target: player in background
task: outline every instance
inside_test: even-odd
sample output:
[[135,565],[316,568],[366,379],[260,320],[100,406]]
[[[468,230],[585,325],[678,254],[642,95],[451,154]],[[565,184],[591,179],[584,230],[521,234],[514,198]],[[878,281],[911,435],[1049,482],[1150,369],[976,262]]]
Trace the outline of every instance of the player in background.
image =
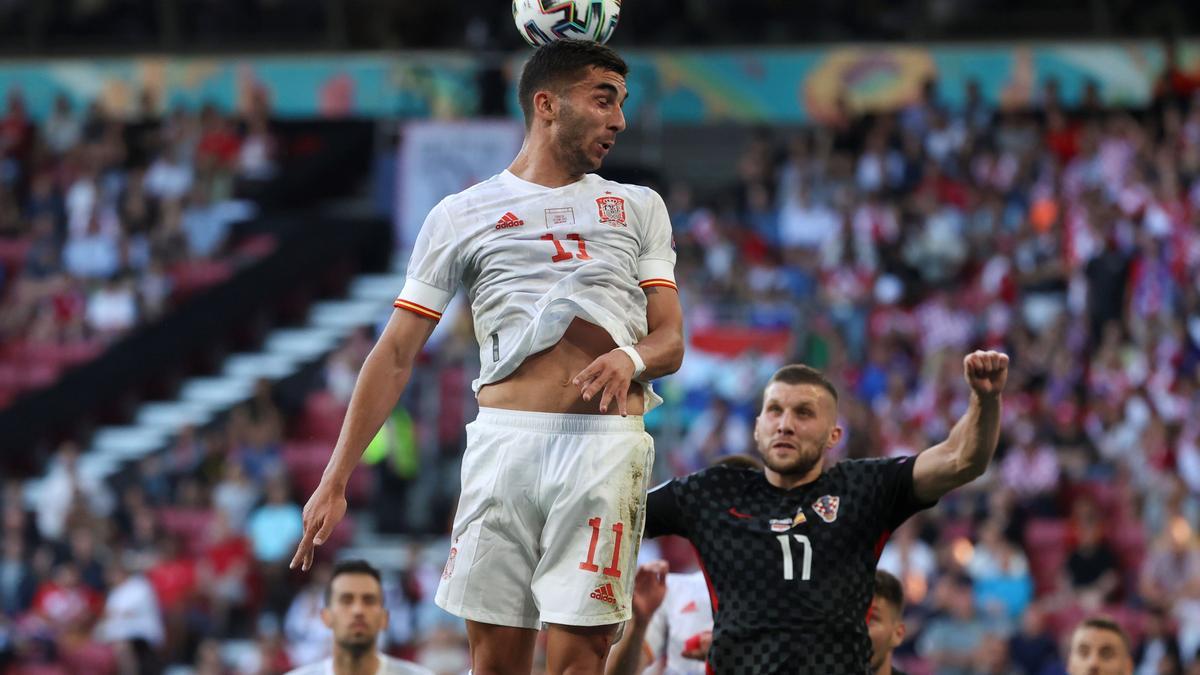
[[649,493],[645,536],[681,535],[693,542],[712,586],[715,625],[709,663],[717,673],[860,673],[869,669],[871,643],[865,623],[878,555],[891,532],[912,514],[931,505],[947,492],[980,476],[989,464],[998,440],[1002,391],[1007,378],[1008,356],[979,350],[963,358],[964,377],[971,393],[968,408],[945,440],[914,457],[842,461],[826,469],[825,453],[843,437],[837,422],[837,390],[819,371],[799,364],[777,370],[764,391],[762,407],[754,428],[754,439],[766,466],[763,472],[717,466],[666,483]]
[[433,675],[432,671],[413,663],[389,657],[377,651],[378,636],[387,627],[388,613],[384,606],[383,590],[379,571],[365,561],[352,560],[338,563],[334,568],[325,595],[325,606],[321,611],[321,619],[333,634],[332,656],[320,662],[292,670],[287,675]]
[[[639,567],[634,590],[633,615],[620,641],[613,646],[606,671],[607,675],[632,675],[643,672],[667,675],[703,675],[713,627],[712,605],[707,582],[701,570],[684,573],[667,573],[666,561],[654,561]],[[725,466],[761,471],[762,464],[751,456],[738,454],[720,457],[710,466]]]
[[1105,618],[1094,617],[1082,621],[1072,634],[1067,669],[1069,675],[1133,675],[1133,663],[1128,637],[1117,623]]
[[674,281],[674,253],[667,210],[660,196],[648,188],[609,181],[594,175],[625,125],[626,63],[611,49],[591,42],[562,40],[538,48],[523,68],[518,94],[528,128],[522,149],[506,171],[438,203],[419,232],[394,313],[362,369],[340,435],[321,482],[304,509],[305,531],[292,564],[306,567],[345,511],[344,485],[362,453],[404,390],[417,356],[458,286],[463,284],[471,305],[482,365],[473,385],[481,411],[468,427],[460,496],[449,555],[435,602],[466,621],[474,675],[530,672],[537,629],[548,623],[547,664],[549,672],[601,673],[617,626],[628,618],[653,448],[640,416],[659,402],[648,382],[678,369],[683,355],[682,314]]
[[872,648],[870,663],[872,675],[906,675],[893,666],[892,659],[893,651],[904,641],[906,629],[903,619],[904,600],[902,584],[895,576],[886,571],[877,569],[874,578],[874,593],[867,619],[867,628]]
[[[634,675],[638,673],[669,675],[703,675],[706,671],[706,660],[712,637],[712,616],[707,585],[702,572],[663,575],[666,569],[664,561],[654,561],[639,567],[634,593],[634,616],[622,640],[613,647],[605,675]],[[892,652],[903,642],[906,628],[902,616],[904,603],[902,585],[898,579],[886,571],[876,570],[874,595],[867,619],[867,627],[872,647],[870,666],[872,675],[906,675],[892,664]],[[639,636],[643,639],[640,650],[636,647]]]

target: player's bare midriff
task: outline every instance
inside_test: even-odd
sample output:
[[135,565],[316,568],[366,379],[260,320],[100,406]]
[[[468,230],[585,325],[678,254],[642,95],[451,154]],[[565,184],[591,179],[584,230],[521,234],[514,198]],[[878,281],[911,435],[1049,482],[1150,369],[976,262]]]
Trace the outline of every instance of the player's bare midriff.
[[[599,414],[600,392],[589,401],[582,400],[579,387],[572,384],[572,379],[596,359],[616,347],[610,335],[602,328],[577,318],[571,323],[558,343],[550,348],[529,356],[510,376],[498,382],[483,386],[478,393],[478,403],[482,407],[541,412],[581,414]],[[627,412],[631,415],[642,415],[644,408],[644,399],[641,385],[631,382],[627,399]],[[609,402],[607,414],[620,414],[616,400]]]

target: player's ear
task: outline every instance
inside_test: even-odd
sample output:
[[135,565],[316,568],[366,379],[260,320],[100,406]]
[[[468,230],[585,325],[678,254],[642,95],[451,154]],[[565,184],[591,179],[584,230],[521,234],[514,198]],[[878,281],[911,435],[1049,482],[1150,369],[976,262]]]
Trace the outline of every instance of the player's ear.
[[843,429],[836,424],[831,431],[828,438],[825,449],[831,449],[836,446],[841,439],[843,434]]
[[332,614],[328,606],[321,609],[320,615],[323,623],[327,628],[332,628]]
[[536,92],[533,97],[533,108],[536,116],[544,120],[552,120],[556,119],[559,106],[558,96],[549,89],[543,89]]
[[383,615],[382,622],[380,628],[381,632],[387,628],[389,624],[390,618],[390,614],[387,609],[383,609]]
[[898,621],[891,637],[891,648],[894,649],[901,645],[906,635],[906,624],[902,621]]

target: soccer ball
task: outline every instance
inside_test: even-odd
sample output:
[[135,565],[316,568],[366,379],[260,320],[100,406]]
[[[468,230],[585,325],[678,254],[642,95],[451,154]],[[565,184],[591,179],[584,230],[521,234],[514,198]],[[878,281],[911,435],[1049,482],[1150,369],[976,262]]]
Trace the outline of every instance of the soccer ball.
[[579,39],[605,43],[611,36],[618,22],[620,9],[620,0],[513,0],[512,11],[515,24],[522,37],[532,46],[536,47],[560,39]]

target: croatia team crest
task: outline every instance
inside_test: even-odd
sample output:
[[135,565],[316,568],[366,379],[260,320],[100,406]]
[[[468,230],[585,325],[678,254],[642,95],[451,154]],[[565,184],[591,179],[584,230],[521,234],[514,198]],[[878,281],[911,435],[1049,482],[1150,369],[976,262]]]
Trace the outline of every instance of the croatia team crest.
[[840,497],[827,495],[822,497],[812,504],[812,508],[823,521],[827,523],[832,523],[837,519]]
[[626,226],[626,219],[624,207],[624,200],[619,197],[607,196],[597,198],[596,202],[598,206],[599,215],[599,219],[602,224],[609,224],[613,226]]

